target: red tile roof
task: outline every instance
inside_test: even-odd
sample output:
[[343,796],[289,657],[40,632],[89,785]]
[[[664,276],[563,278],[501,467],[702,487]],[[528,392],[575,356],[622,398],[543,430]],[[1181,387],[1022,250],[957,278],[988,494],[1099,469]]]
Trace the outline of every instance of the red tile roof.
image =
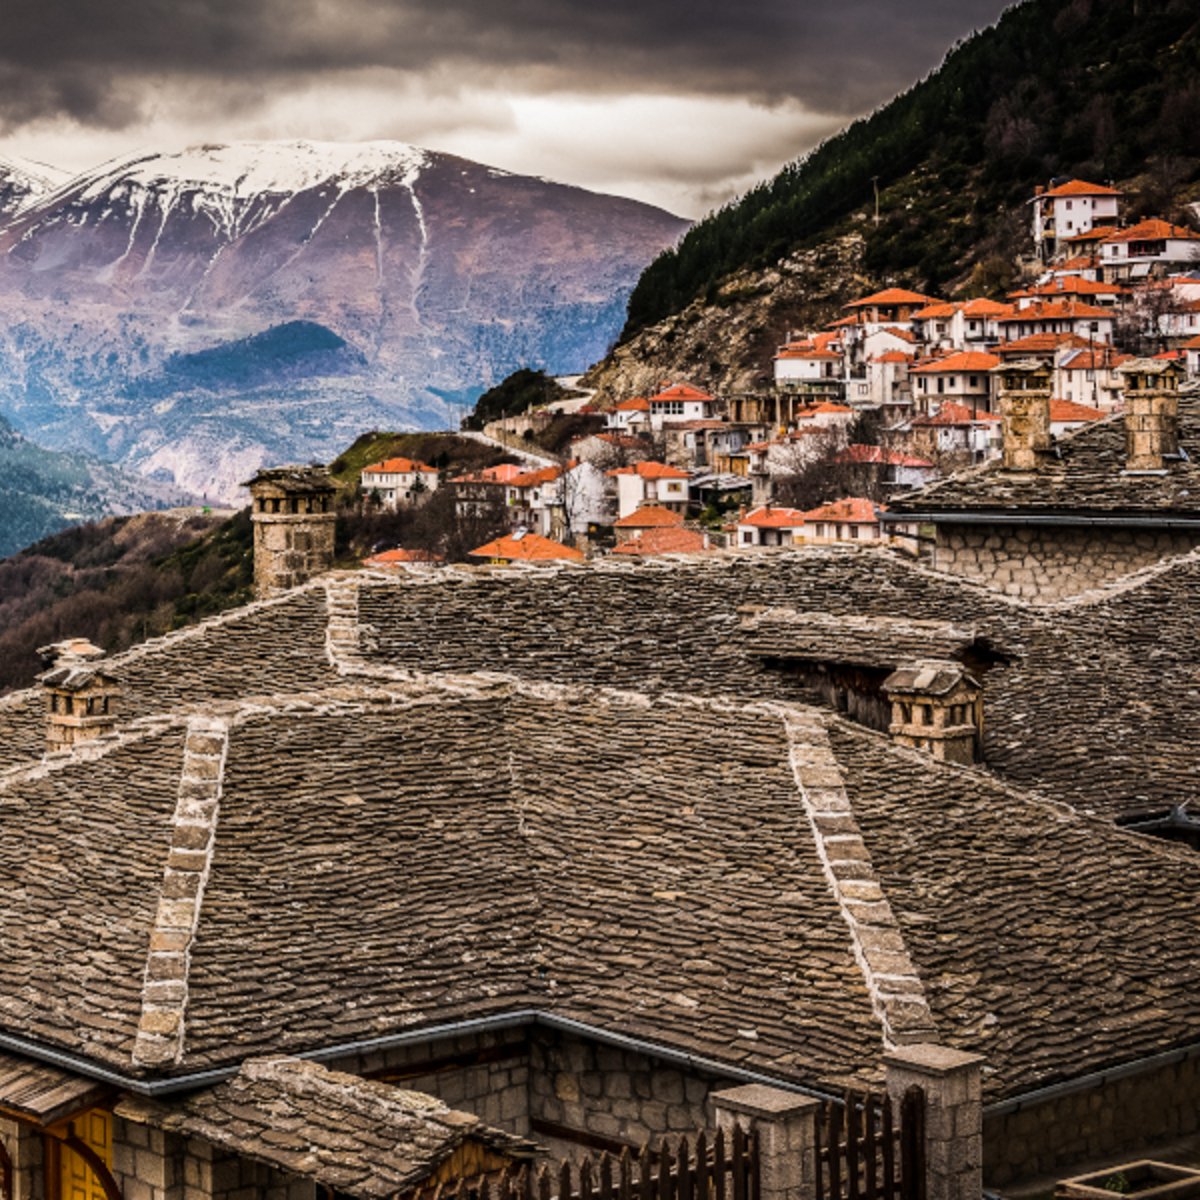
[[529,488],[552,482],[564,473],[564,469],[569,469],[578,464],[571,462],[565,467],[558,465],[546,467],[522,473],[509,481],[509,485],[516,488]]
[[915,334],[910,331],[894,326],[887,326],[882,331],[909,343],[916,343],[918,340]]
[[502,464],[469,473],[454,478],[449,482],[456,483],[471,483],[508,484],[525,472],[523,468],[516,464]]
[[894,450],[876,445],[854,443],[849,445],[830,461],[839,464],[874,464],[920,468],[932,468],[933,464],[921,458],[904,454]]
[[613,552],[617,554],[647,556],[674,553],[690,553],[703,552],[709,549],[705,535],[690,529],[674,527],[646,528],[635,538],[617,545]]
[[418,472],[437,474],[437,469],[421,462],[405,457],[395,457],[372,464],[363,468],[363,474],[372,473],[389,473],[404,474]]
[[1153,240],[1200,240],[1200,235],[1187,227],[1173,225],[1159,218],[1151,218],[1124,229],[1120,230],[1104,239],[1102,244],[1111,244]]
[[1103,419],[1105,414],[1100,410],[1064,399],[1050,399],[1050,422],[1090,422]]
[[776,360],[790,359],[813,360],[827,361],[832,360],[840,361],[841,355],[832,351],[811,346],[784,346],[774,356]]
[[1080,349],[1061,361],[1060,369],[1069,371],[1080,370],[1111,369],[1128,360],[1131,356],[1119,352],[1109,345],[1098,348]]
[[1125,295],[1128,289],[1112,283],[1103,283],[1072,275],[1062,275],[1049,282],[1023,292],[1010,293],[1014,296],[1101,295]]
[[616,521],[614,528],[642,529],[681,526],[685,519],[681,514],[657,505],[644,505]]
[[875,524],[878,520],[877,512],[884,506],[876,506],[872,501],[862,498],[846,498],[817,507],[804,514],[807,521],[822,521]]
[[1200,350],[1200,335],[1197,335],[1182,344],[1182,349],[1187,350]]
[[871,361],[879,363],[909,363],[913,361],[915,355],[897,350],[892,350],[872,357]]
[[679,400],[704,401],[713,401],[715,397],[699,389],[687,384],[680,383],[672,385],[650,398],[650,404]]
[[1073,332],[1049,332],[1029,335],[1022,338],[1000,343],[993,347],[994,352],[1003,357],[1040,354],[1050,354],[1063,347],[1086,349],[1092,349],[1094,343]]
[[689,479],[688,472],[663,463],[652,461],[646,461],[610,470],[606,473],[611,476],[628,475],[637,475],[644,479]]
[[649,411],[649,401],[643,397],[633,397],[620,402],[614,407],[614,411]]
[[1069,299],[1055,301],[1039,301],[1031,304],[1024,308],[1014,310],[1011,314],[998,318],[1001,324],[1052,320],[1068,320],[1094,318],[1102,318],[1113,319],[1112,310]]
[[1119,196],[1125,194],[1121,191],[1107,186],[1094,184],[1083,180],[1074,179],[1042,193],[1035,199],[1082,196]]
[[1012,305],[987,298],[979,297],[965,302],[960,306],[963,313],[968,316],[1002,316],[1012,311]]
[[889,288],[849,303],[844,307],[853,308],[875,306],[920,305],[924,306],[941,302],[935,298],[901,288]]
[[580,551],[534,533],[530,532],[521,536],[509,535],[494,540],[470,552],[470,556],[511,561],[548,561],[559,560],[582,561],[586,556]]
[[912,420],[911,425],[921,427],[967,425],[978,423],[995,423],[1001,420],[999,415],[984,411],[974,413],[967,406],[953,402],[944,402],[936,414],[918,416]]
[[976,372],[986,372],[1001,364],[1001,360],[997,355],[976,351],[964,351],[952,354],[942,359],[935,360],[913,368],[912,374],[930,374]]
[[364,566],[372,567],[422,563],[427,564],[445,562],[444,556],[423,549],[411,549],[396,548],[378,553],[362,560]]
[[804,525],[806,514],[798,509],[768,505],[754,509],[738,519],[737,524],[741,526],[749,526],[759,528],[797,528]]

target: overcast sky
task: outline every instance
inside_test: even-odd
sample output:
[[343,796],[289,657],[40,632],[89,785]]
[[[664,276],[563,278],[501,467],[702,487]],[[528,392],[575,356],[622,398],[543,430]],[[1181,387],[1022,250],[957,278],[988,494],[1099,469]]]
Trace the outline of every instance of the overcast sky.
[[935,67],[955,40],[995,20],[1005,0],[4,0],[0,43],[0,152],[78,170],[130,151],[236,139],[307,137],[334,140],[394,138],[494,165],[644,199],[693,218],[765,177],[858,114],[868,111]]

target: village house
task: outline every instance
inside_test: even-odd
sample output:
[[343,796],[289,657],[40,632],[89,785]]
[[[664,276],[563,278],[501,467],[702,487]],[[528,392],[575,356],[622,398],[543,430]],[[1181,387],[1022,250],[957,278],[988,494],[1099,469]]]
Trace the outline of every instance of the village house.
[[667,529],[677,529],[682,527],[685,519],[682,511],[665,507],[660,504],[645,504],[618,519],[613,526],[618,546],[626,542],[636,540],[649,531]]
[[1191,229],[1153,218],[1114,232],[1099,243],[1100,268],[1103,279],[1108,282],[1147,279],[1164,275],[1173,267],[1194,266],[1200,256],[1200,235]]
[[362,566],[372,569],[424,569],[445,563],[445,557],[427,550],[396,547],[391,549],[377,552],[362,560]]
[[631,397],[619,402],[606,413],[606,424],[609,429],[621,432],[642,432],[648,429],[650,424],[650,407],[649,400],[643,397]]
[[1185,354],[1185,359],[1187,374],[1192,380],[1200,378],[1200,334],[1183,344],[1182,348]]
[[861,498],[846,498],[824,504],[805,513],[805,524],[802,534],[805,541],[820,543],[851,541],[873,541],[885,536],[881,531],[879,514],[881,510],[872,501]]
[[969,463],[980,462],[999,453],[1000,417],[996,414],[979,409],[974,410],[953,401],[944,401],[932,412],[915,416],[896,432],[915,455],[926,458],[957,457]]
[[704,553],[710,551],[710,541],[708,533],[681,527],[655,527],[634,529],[631,535],[614,547],[613,554],[629,557],[659,557],[668,555]]
[[642,462],[629,466],[608,471],[609,478],[615,479],[617,489],[617,516],[622,519],[644,505],[663,507],[682,514],[686,512],[689,499],[689,473],[676,467],[656,462]]
[[661,431],[665,422],[678,420],[689,421],[710,419],[717,416],[718,400],[704,391],[687,384],[679,383],[665,387],[663,391],[649,398],[648,407],[650,428],[656,432]]
[[406,457],[395,457],[363,467],[360,488],[364,495],[374,499],[388,510],[420,504],[427,500],[438,487],[439,476],[436,468]]
[[583,532],[591,525],[608,525],[612,515],[605,472],[591,462],[570,460],[568,462],[524,472],[512,478],[505,487],[510,520],[547,537],[558,539]]
[[1032,208],[1032,230],[1036,253],[1043,262],[1055,256],[1060,247],[1088,233],[1097,225],[1116,223],[1119,217],[1122,192],[1110,187],[1076,179],[1053,183],[1048,189],[1038,188],[1030,203]]
[[506,463],[453,477],[448,481],[453,488],[456,515],[461,519],[491,517],[504,512],[507,506],[509,484],[524,473],[526,469],[514,463]]
[[802,540],[806,518],[805,513],[800,510],[783,506],[776,506],[768,503],[756,507],[738,517],[735,528],[735,543],[738,549],[756,547],[792,545]]
[[1120,407],[1123,381],[1116,369],[1130,357],[1117,351],[1110,346],[1083,349],[1068,347],[1055,354],[1052,388],[1054,396],[1070,403],[1086,406],[1107,413],[1115,411]]
[[[1129,294],[1128,289],[1114,283],[1104,283],[1067,273],[1052,272],[1049,280],[1030,288],[1010,293],[1008,298],[1013,300],[1017,311],[1042,301],[1058,299],[1071,299],[1095,306],[1113,308],[1118,307]],[[1007,306],[1009,310],[1005,315],[1011,315],[1014,306]]]
[[604,469],[636,462],[652,457],[653,442],[640,435],[610,431],[602,431],[573,438],[569,447],[571,458],[591,463]]
[[705,419],[670,421],[664,422],[660,436],[663,447],[663,458],[672,465],[690,469],[707,469],[720,460],[737,455],[751,439],[749,430],[743,426],[736,426],[722,419]]
[[825,398],[838,401],[845,395],[844,360],[840,351],[807,343],[791,343],[781,347],[773,358],[775,387],[803,393],[807,398]]
[[1051,376],[1044,363],[1008,363],[997,369],[1004,426],[1002,461],[980,471],[959,474],[895,500],[884,520],[906,519],[935,526],[934,564],[940,569],[998,583],[1013,594],[1047,600],[1086,590],[1200,544],[1200,472],[1187,448],[1197,438],[1200,418],[1195,395],[1179,392],[1183,369],[1176,361],[1131,358],[1116,368],[1125,381],[1122,413],[1094,421],[1057,441],[1051,441]]
[[978,351],[961,351],[914,366],[910,372],[914,389],[913,396],[916,412],[927,415],[949,402],[967,408],[974,415],[994,409],[991,370],[1001,362],[996,355]]
[[855,380],[849,389],[848,398],[861,408],[876,407],[886,424],[893,424],[911,415],[913,406],[911,370],[917,359],[912,352],[893,350],[872,356],[866,361],[866,381]]
[[1110,309],[1072,299],[1054,300],[1039,299],[1017,308],[1008,315],[997,319],[1004,341],[1013,341],[1040,334],[1072,334],[1092,342],[1112,343],[1116,317]]
[[834,465],[855,465],[871,471],[878,486],[887,491],[908,490],[923,486],[937,477],[938,471],[936,465],[925,459],[884,446],[864,444],[850,444],[831,459]]
[[1014,306],[984,298],[976,298],[965,302],[939,302],[917,311],[912,318],[912,331],[928,355],[954,351],[983,351],[1000,339],[999,318],[1011,314]]
[[1102,419],[1107,415],[1104,411],[1064,399],[1051,399],[1049,411],[1049,430],[1052,438],[1061,438],[1066,434]]

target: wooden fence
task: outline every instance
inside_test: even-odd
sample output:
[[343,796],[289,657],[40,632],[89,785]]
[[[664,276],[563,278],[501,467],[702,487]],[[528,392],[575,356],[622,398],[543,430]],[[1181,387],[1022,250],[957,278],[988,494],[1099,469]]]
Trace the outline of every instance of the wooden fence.
[[926,1169],[924,1151],[924,1093],[914,1086],[906,1093],[897,1109],[890,1098],[848,1092],[843,1103],[823,1102],[816,1114],[816,1160],[815,1200],[925,1200]]
[[509,1168],[497,1176],[453,1181],[420,1193],[416,1200],[759,1200],[759,1155],[757,1137],[737,1127],[729,1138],[720,1130],[710,1139],[703,1132],[692,1139],[663,1140],[655,1151],[647,1144],[637,1154],[626,1148],[618,1156],[607,1152],[573,1163],[566,1159],[557,1166]]

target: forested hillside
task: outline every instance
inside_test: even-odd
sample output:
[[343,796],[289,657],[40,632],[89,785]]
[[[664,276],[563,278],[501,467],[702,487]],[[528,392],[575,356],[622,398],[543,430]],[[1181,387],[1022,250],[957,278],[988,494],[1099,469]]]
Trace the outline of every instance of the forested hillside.
[[[1025,202],[1037,184],[1064,173],[1096,180],[1135,180],[1130,216],[1149,210],[1178,219],[1177,203],[1200,177],[1200,9],[1194,0],[1028,0],[1008,11],[998,24],[957,46],[936,73],[694,227],[676,248],[663,252],[643,274],[631,297],[622,342],[701,297],[715,299],[720,281],[740,271],[767,267],[789,254],[846,231],[851,218],[866,237],[862,267],[872,277],[940,292],[953,282],[979,293],[1001,284],[1025,229]],[[874,185],[879,187],[879,222],[873,222]]]

